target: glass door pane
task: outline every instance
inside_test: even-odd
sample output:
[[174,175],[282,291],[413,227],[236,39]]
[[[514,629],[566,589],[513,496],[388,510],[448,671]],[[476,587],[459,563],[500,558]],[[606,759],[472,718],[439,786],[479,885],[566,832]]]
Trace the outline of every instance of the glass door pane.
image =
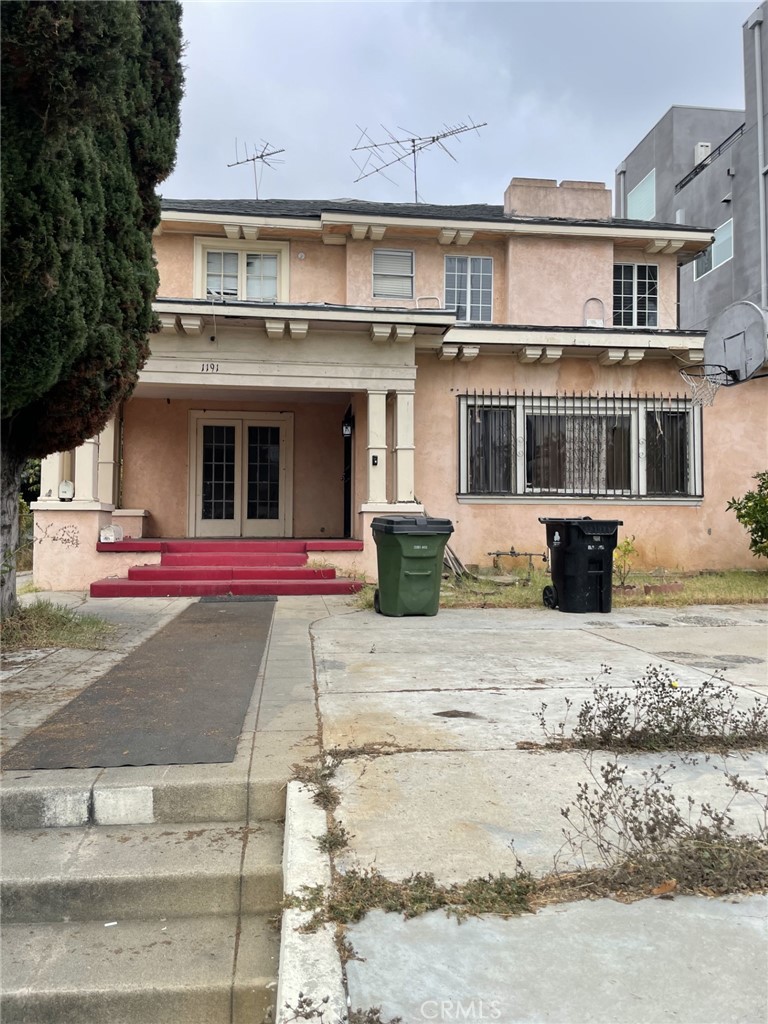
[[203,431],[201,519],[206,520],[233,520],[235,516],[236,429],[234,425],[203,425]]
[[248,433],[246,503],[246,519],[251,520],[278,520],[280,516],[280,438],[281,428],[277,426],[248,425]]

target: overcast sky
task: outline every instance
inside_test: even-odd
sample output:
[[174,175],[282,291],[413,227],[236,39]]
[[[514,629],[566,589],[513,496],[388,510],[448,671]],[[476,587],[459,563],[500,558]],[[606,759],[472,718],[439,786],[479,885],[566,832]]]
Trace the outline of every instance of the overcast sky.
[[672,104],[743,108],[742,25],[759,3],[650,2],[363,2],[209,2],[186,0],[184,7],[186,86],[177,167],[160,191],[170,198],[256,198],[252,165],[232,168],[237,138],[240,158],[266,142],[285,151],[273,169],[262,168],[258,198],[353,198],[412,203],[413,173],[402,164],[355,184],[359,173],[351,157],[362,126],[374,143],[386,140],[388,130],[399,136],[431,136],[459,124],[488,122],[478,133],[468,132],[448,145],[457,162],[432,146],[418,160],[419,199],[435,203],[500,202],[511,176],[601,180],[613,187],[614,169]]

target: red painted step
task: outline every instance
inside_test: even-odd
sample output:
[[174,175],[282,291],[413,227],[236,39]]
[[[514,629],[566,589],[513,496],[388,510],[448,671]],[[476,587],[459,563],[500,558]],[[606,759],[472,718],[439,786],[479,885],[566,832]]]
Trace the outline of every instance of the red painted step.
[[146,581],[115,578],[99,580],[91,584],[90,593],[92,597],[155,597],[237,595],[258,595],[273,596],[351,594],[361,590],[362,583],[346,579],[282,580],[232,580],[214,581],[206,580]]
[[162,565],[211,566],[251,565],[280,567],[301,566],[305,565],[307,561],[306,553],[254,552],[230,552],[217,550],[210,551],[170,553],[162,555]]
[[163,552],[170,554],[206,552],[247,553],[262,553],[266,552],[289,553],[305,553],[307,549],[307,542],[294,540],[237,539],[229,540],[196,540],[176,540],[163,542]]
[[161,565],[134,566],[128,569],[128,579],[150,581],[196,579],[200,580],[259,579],[274,579],[278,576],[284,579],[332,579],[336,577],[336,570],[331,567],[319,568],[295,567],[219,565],[215,566],[185,565]]
[[126,578],[111,577],[94,582],[90,587],[92,597],[157,596],[263,595],[348,594],[357,592],[362,586],[358,581],[337,578],[335,568],[328,566],[314,568],[307,566],[307,552],[362,550],[362,542],[345,540],[226,539],[222,540],[145,540],[141,539],[96,545],[100,552],[161,552],[161,564],[132,566]]

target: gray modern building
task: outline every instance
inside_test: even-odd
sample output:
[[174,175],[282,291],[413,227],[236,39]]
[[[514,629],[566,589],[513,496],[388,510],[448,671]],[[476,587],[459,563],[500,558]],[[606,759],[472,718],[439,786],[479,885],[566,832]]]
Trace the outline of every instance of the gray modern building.
[[679,328],[704,330],[721,310],[737,300],[748,300],[768,309],[768,272],[766,268],[766,175],[768,171],[765,139],[768,132],[768,86],[765,75],[768,64],[768,0],[754,12],[743,26],[745,105],[742,110],[673,106],[617,168],[615,194],[616,216],[712,228],[714,239],[712,246],[693,261],[680,267]]

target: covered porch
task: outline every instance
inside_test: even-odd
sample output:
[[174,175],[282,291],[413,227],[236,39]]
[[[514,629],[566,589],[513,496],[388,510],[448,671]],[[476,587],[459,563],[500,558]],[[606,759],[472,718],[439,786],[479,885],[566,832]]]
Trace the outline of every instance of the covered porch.
[[[364,577],[376,569],[369,522],[377,513],[422,511],[414,496],[414,443],[415,335],[421,327],[438,341],[448,325],[430,311],[357,311],[353,320],[298,326],[293,321],[251,320],[210,312],[160,314],[164,330],[153,338],[152,353],[131,399],[103,432],[73,452],[58,453],[43,460],[40,500],[35,503],[35,585],[45,589],[86,589],[94,580],[126,575],[138,559],[124,544],[151,541],[307,541],[332,566]],[[160,564],[162,551],[150,545],[141,550],[143,562]],[[419,324],[393,324],[394,316],[407,314]]]

